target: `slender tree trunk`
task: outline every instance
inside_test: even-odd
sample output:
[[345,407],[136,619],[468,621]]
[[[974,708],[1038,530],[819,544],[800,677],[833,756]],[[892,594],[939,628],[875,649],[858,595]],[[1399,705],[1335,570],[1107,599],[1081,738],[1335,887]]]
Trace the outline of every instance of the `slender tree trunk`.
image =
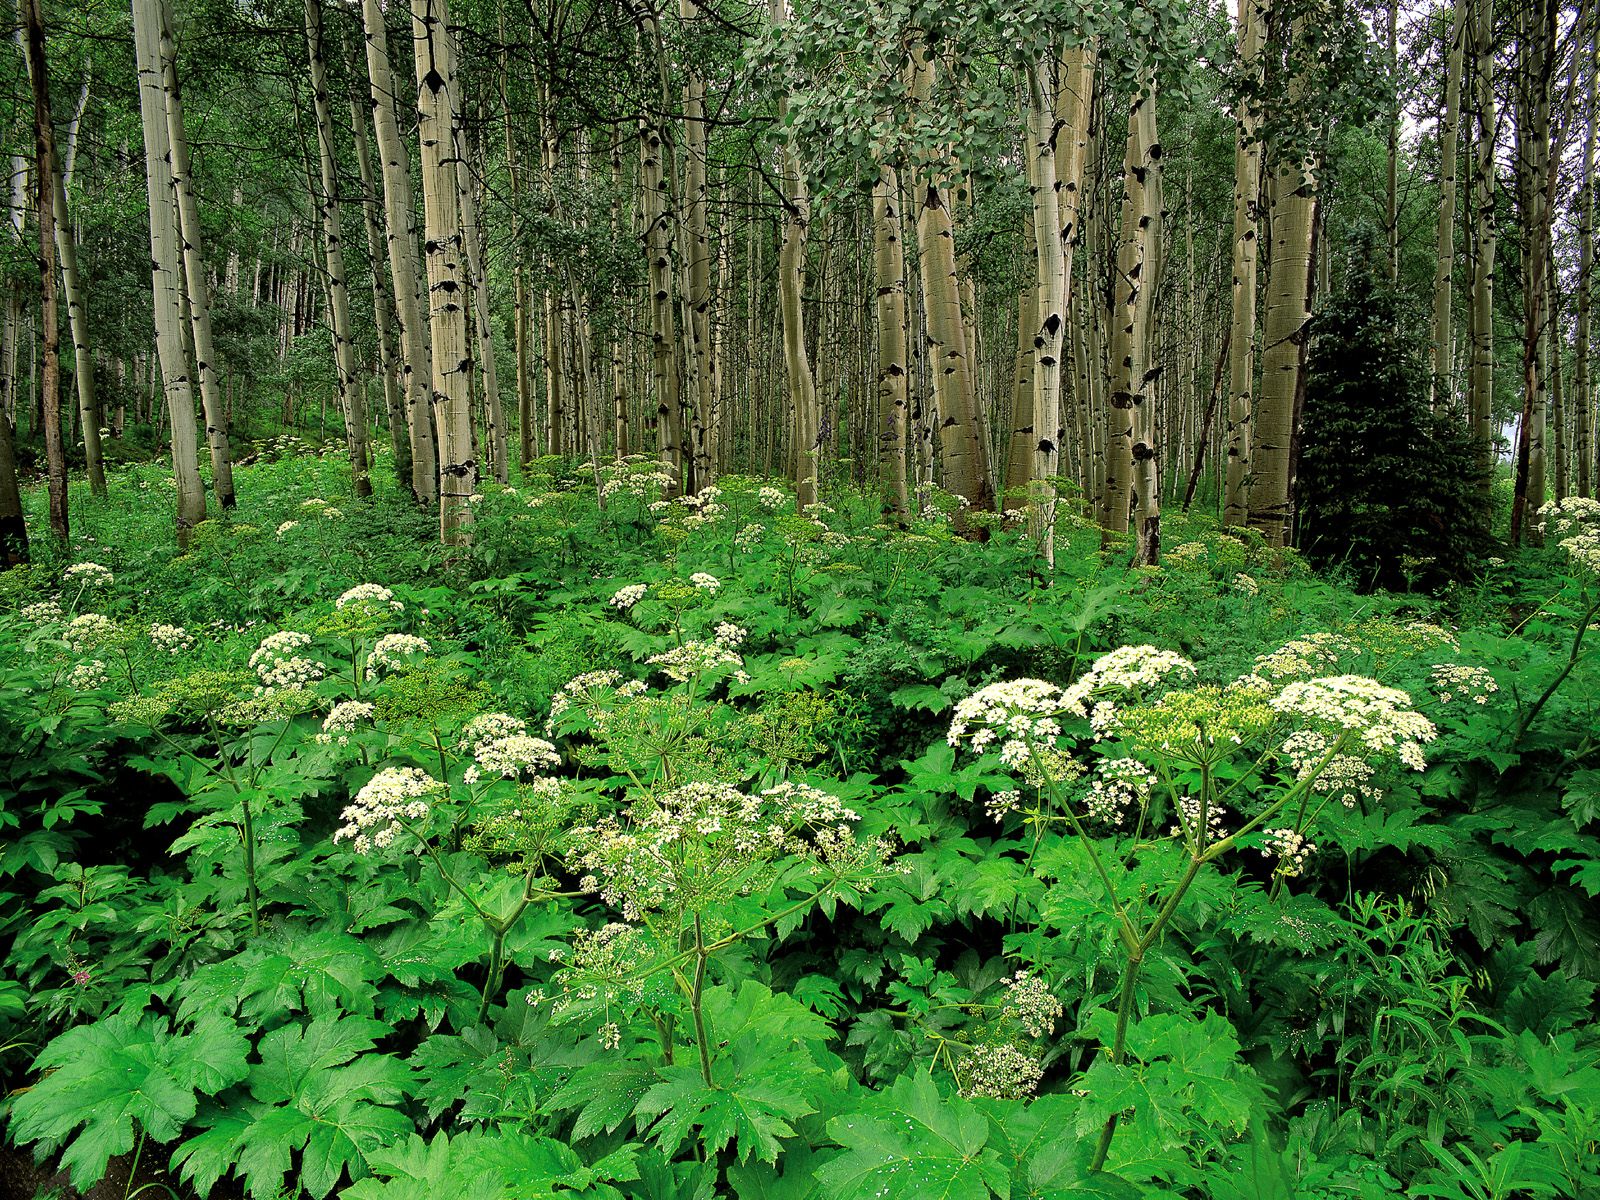
[[[1272,241],[1263,336],[1261,389],[1253,424],[1248,523],[1273,547],[1287,546],[1292,532],[1295,428],[1303,377],[1313,275],[1315,269],[1316,183],[1313,160],[1308,151],[1283,152],[1271,179]],[[1289,112],[1296,112],[1304,102],[1304,79],[1297,71],[1290,83],[1287,99]],[[1301,21],[1296,20],[1290,45],[1301,43]]]
[[1474,63],[1474,164],[1472,186],[1474,229],[1472,265],[1472,338],[1469,398],[1469,423],[1477,449],[1480,480],[1486,497],[1492,481],[1493,453],[1494,283],[1498,233],[1495,216],[1495,139],[1497,124],[1495,109],[1492,0],[1460,0],[1470,7]]
[[446,0],[412,0],[411,9],[416,66],[421,176],[424,198],[430,316],[434,422],[438,431],[441,540],[448,546],[470,541],[472,514],[469,498],[476,492],[477,466],[472,449],[471,383],[473,364],[467,333],[467,278],[455,157],[460,140],[457,82]]
[[1454,355],[1454,334],[1452,316],[1452,281],[1455,258],[1455,217],[1457,193],[1457,147],[1459,139],[1460,97],[1471,0],[1456,0],[1447,62],[1444,104],[1440,130],[1440,208],[1437,230],[1437,262],[1433,293],[1434,362],[1430,389],[1435,405],[1449,402],[1454,394],[1451,378]]
[[[692,56],[683,63],[684,159],[682,167],[683,190],[679,231],[680,254],[685,277],[684,300],[686,307],[687,360],[690,365],[690,436],[692,486],[695,491],[713,481],[715,470],[711,449],[716,368],[711,338],[710,311],[712,302],[710,230],[708,220],[708,157],[704,78]],[[699,0],[678,0],[678,12],[686,36],[692,39],[702,20]]]
[[1152,350],[1153,326],[1152,316],[1164,258],[1163,154],[1157,130],[1155,80],[1152,72],[1146,92],[1136,104],[1136,123],[1140,166],[1135,176],[1141,207],[1139,223],[1146,232],[1145,264],[1140,284],[1138,335],[1132,348],[1137,357],[1138,373],[1129,372],[1129,384],[1136,388],[1131,452],[1135,562],[1144,566],[1157,566],[1160,553],[1160,499],[1161,473],[1157,442],[1156,409],[1148,394],[1150,383],[1158,378],[1159,368]]
[[[784,207],[778,286],[783,336],[783,352],[792,423],[797,505],[802,512],[817,501],[821,432],[816,386],[806,346],[803,294],[805,257],[810,215],[809,196],[793,144],[786,139],[781,151]],[[788,18],[787,0],[770,0],[773,24],[785,24]],[[779,97],[779,127],[786,123],[787,100]]]
[[213,485],[220,507],[231,510],[236,503],[228,427],[223,413],[217,373],[217,357],[212,337],[209,275],[204,261],[199,211],[191,182],[192,176],[180,89],[176,72],[176,51],[171,0],[160,0],[160,44],[173,192],[176,200],[184,286],[195,353],[196,373],[212,468]]
[[398,321],[401,351],[401,380],[406,406],[406,423],[411,454],[411,489],[419,503],[432,504],[438,496],[438,455],[432,416],[433,369],[427,308],[423,302],[409,153],[396,117],[397,96],[389,60],[388,39],[382,0],[362,0],[366,55],[371,92],[373,127],[382,166],[387,255]]
[[206,502],[198,468],[198,437],[193,394],[183,337],[182,284],[177,205],[174,188],[162,54],[162,0],[133,0],[132,7],[143,133],[146,153],[147,202],[149,207],[156,346],[171,427],[173,470],[177,485],[177,536],[180,549],[187,549],[191,529],[206,518]]
[[873,194],[876,307],[878,330],[878,396],[879,406],[878,455],[885,509],[903,523],[908,514],[907,455],[908,381],[905,328],[907,291],[897,173],[893,167],[885,164]]
[[1594,496],[1594,408],[1590,370],[1591,310],[1590,290],[1593,285],[1593,258],[1595,227],[1596,87],[1600,85],[1600,38],[1591,30],[1588,47],[1579,46],[1575,52],[1585,55],[1588,77],[1585,128],[1580,184],[1578,233],[1579,249],[1576,308],[1574,398],[1575,402],[1575,481],[1578,494],[1585,497]]
[[[1255,350],[1259,242],[1257,222],[1261,188],[1261,144],[1258,138],[1259,115],[1255,100],[1247,98],[1238,101],[1235,167],[1233,247],[1226,466],[1223,513],[1225,526],[1243,527],[1248,519],[1254,398]],[[1238,36],[1240,65],[1244,77],[1259,87],[1262,76],[1261,60],[1264,29],[1268,21],[1270,0],[1238,0]]]
[[640,118],[641,149],[640,190],[650,296],[652,361],[656,401],[656,426],[658,457],[676,480],[682,478],[683,465],[677,325],[672,267],[671,230],[672,214],[667,210],[662,175],[661,134],[648,118]]
[[457,161],[468,268],[471,278],[478,352],[482,370],[487,431],[484,448],[488,471],[497,482],[504,484],[509,481],[509,473],[504,412],[500,394],[492,331],[492,313],[486,271],[486,236],[481,223],[476,193],[477,183],[469,166],[464,132]]
[[1540,358],[1548,320],[1546,274],[1548,269],[1550,205],[1550,86],[1556,37],[1557,7],[1553,0],[1530,0],[1530,6],[1518,13],[1517,149],[1519,212],[1523,245],[1523,401],[1519,428],[1511,525],[1511,544],[1537,540],[1537,530],[1531,519],[1543,504],[1544,486],[1545,379]]
[[361,189],[361,207],[370,267],[380,369],[397,483],[406,491],[412,487],[411,449],[402,381],[402,353],[397,343],[395,306],[384,268],[385,250],[377,182],[369,149],[367,124],[356,82],[358,74],[352,57],[349,98],[350,122]]
[[60,390],[58,289],[57,284],[57,219],[64,219],[64,207],[57,213],[58,168],[50,101],[44,25],[38,0],[24,0],[28,71],[31,82],[34,113],[35,153],[43,347],[42,385],[47,472],[49,523],[58,545],[65,548],[69,543],[68,484],[63,434]]
[[358,369],[343,248],[332,108],[327,86],[325,43],[321,0],[303,0],[310,80],[319,147],[321,195],[317,198],[321,212],[333,350],[355,495],[362,497],[372,494],[364,380]]
[[1060,182],[1056,175],[1057,155],[1056,139],[1060,130],[1055,121],[1054,87],[1049,63],[1036,63],[1027,68],[1029,151],[1036,275],[1036,297],[1034,307],[1031,470],[1030,475],[1031,531],[1047,564],[1053,567],[1056,494],[1053,480],[1059,473],[1061,362],[1067,318],[1067,272],[1064,239],[1071,236],[1062,219]]
[[[1146,72],[1129,108],[1124,166],[1124,192],[1113,294],[1107,443],[1101,525],[1109,533],[1128,532],[1131,508],[1147,504],[1148,471],[1146,459],[1153,462],[1147,356],[1156,253],[1151,212],[1159,197],[1151,187],[1161,151],[1154,141],[1153,111],[1155,103],[1152,80]],[[1141,527],[1137,553],[1143,557],[1144,541]]]

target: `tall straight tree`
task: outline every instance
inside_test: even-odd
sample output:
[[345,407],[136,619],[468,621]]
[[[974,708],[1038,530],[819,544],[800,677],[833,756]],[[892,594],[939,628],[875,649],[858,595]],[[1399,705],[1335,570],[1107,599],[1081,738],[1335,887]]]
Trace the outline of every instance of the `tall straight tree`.
[[1223,516],[1225,525],[1242,528],[1248,517],[1248,484],[1251,455],[1251,425],[1254,402],[1255,350],[1259,241],[1257,223],[1261,186],[1261,145],[1258,136],[1263,31],[1270,16],[1269,0],[1238,0],[1237,40],[1241,72],[1247,91],[1237,101],[1236,126],[1231,322],[1229,336],[1229,388]]
[[1056,175],[1058,126],[1055,119],[1055,62],[1043,61],[1026,66],[1028,145],[1036,285],[1031,408],[1032,437],[1029,500],[1033,507],[1032,532],[1047,563],[1054,566],[1055,489],[1052,481],[1059,472],[1061,369],[1067,311],[1067,274],[1060,183]]
[[56,186],[58,174],[50,101],[44,25],[38,0],[24,0],[29,75],[33,94],[41,304],[43,364],[42,379],[49,521],[54,537],[63,548],[69,541],[67,474],[61,415],[59,345],[59,304],[56,271]]
[[438,456],[431,412],[433,372],[427,311],[423,298],[409,154],[396,117],[397,96],[389,60],[387,31],[382,0],[361,0],[374,133],[381,160],[388,264],[400,329],[401,375],[412,464],[411,486],[418,503],[432,504],[438,495]]
[[1496,186],[1496,95],[1494,85],[1495,46],[1493,20],[1493,0],[1459,0],[1470,8],[1473,61],[1474,122],[1473,127],[1474,158],[1472,183],[1473,237],[1471,311],[1471,360],[1468,407],[1469,423],[1478,452],[1479,477],[1486,494],[1493,476],[1494,284],[1498,237],[1495,208]]
[[[799,510],[817,502],[821,433],[817,391],[806,344],[803,298],[805,255],[809,229],[810,205],[806,183],[791,138],[786,136],[781,150],[784,203],[778,286],[783,332],[783,357],[792,414],[792,439]],[[780,25],[788,21],[788,0],[771,0],[770,13],[774,24]],[[787,98],[779,97],[779,127],[786,125]]]
[[[1300,144],[1278,145],[1270,182],[1272,239],[1263,336],[1260,395],[1253,421],[1248,523],[1272,546],[1286,546],[1292,529],[1295,429],[1304,379],[1306,340],[1316,259],[1314,252],[1317,200],[1314,152],[1303,141],[1313,131],[1302,129]],[[1305,55],[1308,17],[1299,15],[1292,24],[1288,50],[1289,82],[1283,116],[1302,114],[1307,94]]]
[[191,166],[181,92],[176,68],[177,52],[171,0],[159,0],[161,80],[167,126],[167,162],[176,209],[182,271],[180,283],[185,297],[195,355],[196,372],[212,470],[212,483],[220,507],[230,510],[236,503],[229,432],[218,381],[217,362],[211,323],[210,278],[202,250],[203,242],[198,204],[192,185]]
[[878,454],[885,510],[904,521],[908,513],[907,456],[908,379],[905,329],[907,290],[898,177],[893,165],[884,164],[873,192],[874,234],[874,260],[878,338]]
[[1433,323],[1434,355],[1431,388],[1436,403],[1454,398],[1451,383],[1454,364],[1454,329],[1452,317],[1452,287],[1455,258],[1455,217],[1457,197],[1457,149],[1459,140],[1460,100],[1471,0],[1455,0],[1447,61],[1444,103],[1440,126],[1440,206],[1437,227],[1436,247],[1437,261],[1433,292]]
[[198,468],[198,438],[193,391],[183,336],[182,285],[177,206],[174,191],[161,48],[161,0],[132,0],[132,12],[146,168],[152,267],[152,285],[156,347],[169,421],[174,476],[177,483],[177,537],[180,548],[186,550],[192,528],[206,518],[206,502]]
[[321,194],[316,198],[321,216],[329,305],[329,324],[355,495],[363,497],[371,495],[370,462],[366,415],[365,380],[358,370],[343,246],[334,124],[327,82],[326,45],[321,0],[304,0],[304,17],[310,81],[319,151]]
[[448,546],[470,541],[472,519],[470,497],[476,492],[478,471],[473,448],[471,402],[472,357],[467,332],[468,284],[455,155],[460,144],[458,84],[446,0],[411,0],[416,73],[421,175],[424,200],[433,377],[432,401],[439,448],[439,492],[441,540]]
[[1595,416],[1589,357],[1591,346],[1591,292],[1593,280],[1596,192],[1595,168],[1596,150],[1596,87],[1600,85],[1600,36],[1591,22],[1587,46],[1580,45],[1574,50],[1586,60],[1587,85],[1585,89],[1584,135],[1578,203],[1579,268],[1576,281],[1575,354],[1574,393],[1575,401],[1575,482],[1578,494],[1585,497],[1594,496]]

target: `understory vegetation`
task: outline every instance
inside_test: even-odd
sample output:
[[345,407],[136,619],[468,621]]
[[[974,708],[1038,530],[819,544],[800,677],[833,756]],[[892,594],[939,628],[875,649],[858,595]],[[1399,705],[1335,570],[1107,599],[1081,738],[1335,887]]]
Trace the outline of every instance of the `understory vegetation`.
[[1600,977],[1600,659],[1585,640],[1600,594],[1600,504],[1575,498],[1545,511],[1545,545],[1487,565],[1438,599],[1350,592],[1254,537],[1173,516],[1160,568],[1130,568],[1131,547],[1061,514],[1050,576],[1024,531],[992,519],[986,540],[958,537],[936,494],[908,530],[879,525],[878,497],[840,493],[796,516],[792,492],[769,481],[729,476],[691,498],[663,499],[658,464],[629,459],[596,473],[543,459],[513,487],[484,486],[470,548],[429,544],[427,512],[354,497],[345,462],[294,446],[237,471],[243,518],[205,521],[179,557],[148,493],[173,486],[157,466],[119,468],[105,502],[76,496],[73,552],[0,574],[0,954],[0,1039],[7,1135],[85,1188],[110,1172],[185,1196],[510,1197],[1392,1197],[1576,1197],[1600,1194],[1600,1056],[1594,992]]

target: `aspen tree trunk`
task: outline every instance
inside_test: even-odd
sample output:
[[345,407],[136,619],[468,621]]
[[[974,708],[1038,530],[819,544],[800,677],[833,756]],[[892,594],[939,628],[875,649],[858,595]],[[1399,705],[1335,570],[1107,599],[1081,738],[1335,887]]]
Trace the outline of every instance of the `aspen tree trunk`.
[[[1261,187],[1261,145],[1257,136],[1259,116],[1254,98],[1240,100],[1237,116],[1234,200],[1232,304],[1231,314],[1226,465],[1223,516],[1225,526],[1244,527],[1248,518],[1254,397],[1255,343],[1259,243],[1257,221]],[[1238,0],[1238,37],[1241,71],[1245,78],[1259,87],[1261,81],[1263,33],[1268,20],[1270,0]]]
[[1544,494],[1545,379],[1540,358],[1547,320],[1545,279],[1548,268],[1550,207],[1550,81],[1558,15],[1554,0],[1531,0],[1529,7],[1518,12],[1518,70],[1516,135],[1519,211],[1523,245],[1523,400],[1519,428],[1510,539],[1515,547],[1525,538],[1536,543],[1539,537],[1534,522]]
[[433,504],[438,496],[438,456],[432,414],[433,369],[430,331],[421,287],[410,158],[396,115],[397,96],[389,60],[388,39],[382,0],[361,0],[374,133],[381,162],[388,266],[399,324],[401,379],[411,457],[411,490],[418,503]]
[[1148,77],[1147,94],[1141,96],[1135,111],[1140,168],[1134,173],[1141,207],[1138,223],[1146,240],[1145,269],[1139,287],[1137,336],[1131,347],[1138,371],[1129,370],[1129,384],[1139,390],[1135,394],[1131,452],[1135,561],[1137,565],[1156,566],[1160,556],[1160,476],[1154,406],[1147,395],[1150,381],[1159,376],[1151,366],[1152,318],[1164,251],[1162,240],[1163,220],[1162,186],[1163,156],[1157,131],[1155,79],[1153,73]]
[[1493,297],[1498,234],[1495,219],[1495,138],[1497,123],[1495,110],[1492,0],[1462,0],[1472,11],[1471,29],[1474,52],[1475,148],[1472,193],[1474,228],[1472,268],[1472,338],[1469,398],[1469,422],[1477,448],[1481,486],[1487,497],[1492,480],[1494,434],[1492,416],[1494,352],[1493,321]]
[[359,498],[372,495],[364,381],[359,372],[351,322],[348,287],[343,250],[332,109],[327,88],[325,46],[321,0],[303,0],[310,80],[319,149],[321,194],[318,198],[322,221],[332,342],[354,492]]
[[350,121],[361,188],[361,207],[372,281],[373,307],[378,342],[379,362],[397,483],[404,490],[412,487],[411,449],[401,375],[402,352],[397,344],[395,306],[383,267],[385,252],[376,177],[371,160],[365,116],[356,85],[357,74],[351,61],[349,104]]
[[884,508],[902,523],[908,515],[907,458],[908,379],[905,330],[907,289],[899,201],[899,184],[895,168],[885,164],[873,194],[874,252],[878,346],[878,405],[879,409],[878,452]]
[[[1385,207],[1388,276],[1391,282],[1397,282],[1399,277],[1399,198],[1398,175],[1400,119],[1399,102],[1397,97],[1394,109],[1388,114]],[[1398,26],[1399,0],[1387,0],[1387,55],[1391,78],[1399,79]]]
[[1591,328],[1590,290],[1593,279],[1593,241],[1595,234],[1596,87],[1600,85],[1600,38],[1591,31],[1589,46],[1575,48],[1587,58],[1588,83],[1586,93],[1585,130],[1580,183],[1578,236],[1579,250],[1576,309],[1574,398],[1575,402],[1575,483],[1578,495],[1593,498],[1594,435],[1594,407],[1589,363]]
[[472,285],[475,325],[485,402],[486,435],[484,449],[488,471],[497,482],[504,484],[509,481],[509,471],[504,413],[499,387],[492,332],[492,313],[486,271],[486,236],[480,220],[475,180],[467,158],[465,134],[458,131],[457,166],[467,263]]
[[1047,565],[1054,566],[1055,489],[1051,481],[1059,472],[1061,361],[1067,314],[1067,284],[1064,236],[1071,236],[1062,223],[1060,186],[1056,173],[1058,128],[1054,119],[1054,89],[1049,63],[1036,63],[1027,68],[1029,148],[1036,274],[1033,387],[1031,402],[1033,432],[1030,475],[1031,529]]
[[467,281],[455,157],[460,140],[457,86],[451,33],[448,28],[447,0],[412,0],[411,9],[416,66],[421,178],[424,195],[435,425],[439,436],[439,486],[441,537],[445,545],[460,545],[470,541],[472,514],[469,498],[476,491],[477,467],[472,448],[471,384],[473,365],[467,333]]
[[23,0],[28,73],[30,77],[34,112],[35,155],[43,348],[42,385],[49,521],[56,542],[64,548],[69,542],[68,486],[61,410],[59,351],[59,305],[57,283],[57,219],[64,219],[64,208],[58,213],[56,203],[59,174],[50,105],[48,70],[45,53],[45,31],[38,0]]
[[[619,460],[629,456],[630,450],[628,401],[629,391],[622,336],[617,327],[618,321],[614,316],[609,334],[609,353],[612,383],[612,416],[614,424],[614,457]],[[609,152],[610,176],[612,191],[609,213],[610,236],[613,245],[622,245],[622,142],[619,134],[612,140]],[[615,312],[622,312],[620,284],[615,284],[613,292]]]
[[1457,193],[1457,147],[1459,138],[1460,97],[1471,0],[1455,0],[1446,73],[1446,85],[1440,133],[1440,208],[1437,231],[1437,262],[1433,293],[1434,360],[1430,392],[1435,406],[1451,401],[1454,394],[1451,378],[1454,355],[1452,308],[1452,280],[1455,258],[1455,217]]
[[[711,448],[716,368],[711,344],[710,309],[712,301],[711,260],[708,220],[707,132],[705,106],[706,84],[691,55],[683,66],[684,147],[682,213],[679,229],[680,253],[685,276],[686,334],[691,386],[691,486],[696,491],[713,480],[715,472]],[[678,0],[678,12],[686,35],[691,39],[702,20],[699,0]]]
[[209,278],[203,256],[198,205],[191,184],[191,170],[182,102],[176,71],[176,49],[173,32],[173,15],[170,0],[160,0],[160,53],[168,137],[171,184],[176,203],[183,273],[183,295],[187,297],[189,321],[195,352],[196,373],[212,468],[213,485],[220,507],[231,510],[236,504],[229,435],[218,386],[216,354],[211,329]]
[[1144,73],[1129,109],[1124,164],[1124,191],[1116,267],[1112,283],[1110,359],[1104,487],[1100,526],[1108,533],[1128,532],[1131,509],[1144,478],[1135,479],[1135,444],[1149,451],[1148,424],[1149,400],[1146,368],[1154,261],[1152,253],[1150,207],[1155,198],[1149,188],[1152,148],[1150,112],[1155,103],[1148,72]]
[[[54,163],[54,230],[56,253],[60,266],[62,298],[65,302],[74,354],[74,378],[88,479],[93,496],[104,497],[107,493],[100,433],[100,414],[96,395],[93,354],[90,347],[86,300],[80,277],[76,242],[68,223],[67,195],[62,162],[70,156],[70,152]],[[80,114],[88,93],[87,77],[78,110]]]
[[[1036,282],[1030,280],[1019,289],[1016,308],[1016,338],[1009,439],[1000,507],[1004,510],[1025,502],[1032,471],[1034,450],[1037,440],[1035,436],[1034,396],[1035,336],[1038,326],[1035,312],[1038,300]],[[1025,258],[1036,258],[1034,224],[1031,218],[1024,231]],[[1027,167],[1032,191],[1031,176],[1035,165],[1030,145],[1027,156]],[[1032,111],[1025,106],[1031,124]]]
[[645,117],[640,121],[641,153],[640,189],[650,295],[652,360],[656,399],[656,428],[659,459],[675,478],[681,480],[683,464],[681,445],[677,326],[673,294],[670,237],[671,214],[666,210],[663,194],[660,133]]
[[[1552,470],[1555,501],[1565,500],[1567,493],[1567,428],[1562,356],[1564,342],[1561,318],[1562,309],[1555,268],[1554,254],[1546,257],[1547,275],[1546,309],[1550,314],[1545,333],[1545,349],[1549,399],[1548,410],[1553,413]],[[1538,496],[1539,504],[1543,504],[1543,496]],[[1530,496],[1530,505],[1535,497]]]
[[[804,266],[810,215],[809,195],[792,143],[786,138],[782,148],[782,182],[785,199],[778,278],[779,304],[782,324],[783,352],[789,402],[792,408],[793,454],[799,511],[816,503],[821,433],[816,386],[806,345],[803,299]],[[770,13],[774,25],[786,24],[788,17],[787,0],[771,0]],[[778,127],[786,125],[787,100],[779,96]]]
[[[1066,324],[1063,346],[1076,363],[1082,348],[1079,326],[1073,319],[1074,293],[1073,274],[1075,246],[1082,236],[1083,195],[1097,63],[1097,49],[1090,45],[1068,49],[1064,57],[1055,98],[1057,132],[1055,139],[1055,164],[1062,249],[1062,315]],[[1079,476],[1082,457],[1084,394],[1075,388],[1073,420],[1079,447],[1070,471],[1075,476]],[[1057,472],[1061,472],[1058,445]]]
[[147,199],[149,207],[156,347],[171,428],[173,470],[177,485],[177,536],[180,549],[187,549],[191,529],[206,518],[206,502],[198,468],[198,436],[193,393],[184,344],[181,291],[182,285],[177,206],[174,190],[162,54],[162,0],[133,0],[132,10],[146,165]]
[[[1299,394],[1302,387],[1313,272],[1315,268],[1316,182],[1312,157],[1302,150],[1299,157],[1284,152],[1270,179],[1272,247],[1267,288],[1259,402],[1253,419],[1248,523],[1273,547],[1287,546],[1292,531],[1295,424]],[[1290,81],[1287,99],[1289,112],[1298,111],[1304,102],[1304,79],[1297,71]],[[1291,36],[1291,46],[1301,41],[1301,20],[1296,20]]]
[[[994,509],[988,445],[982,436],[954,247],[953,221],[939,163],[925,166],[915,184],[919,196],[917,226],[921,276],[926,323],[926,355],[933,386],[945,488],[967,501],[974,510]],[[923,48],[912,52],[910,95],[915,109],[930,102],[936,67]]]

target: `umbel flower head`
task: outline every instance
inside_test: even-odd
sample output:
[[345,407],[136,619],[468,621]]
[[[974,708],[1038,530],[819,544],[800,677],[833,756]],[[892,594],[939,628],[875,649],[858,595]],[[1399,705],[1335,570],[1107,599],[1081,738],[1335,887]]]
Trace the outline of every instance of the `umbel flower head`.
[[1420,771],[1425,767],[1422,745],[1435,740],[1436,730],[1432,723],[1413,710],[1410,695],[1362,676],[1345,675],[1291,682],[1268,703],[1279,712],[1333,732],[1349,731],[1364,748],[1382,754],[1392,753],[1404,765]]
[[78,585],[82,587],[110,587],[114,582],[114,574],[109,568],[97,563],[85,561],[69,566],[63,574],[64,583]]
[[382,769],[359,791],[342,813],[345,824],[332,836],[335,842],[350,840],[357,854],[366,854],[390,847],[403,830],[405,823],[417,824],[426,820],[431,810],[429,801],[446,791],[445,785],[417,767]]

